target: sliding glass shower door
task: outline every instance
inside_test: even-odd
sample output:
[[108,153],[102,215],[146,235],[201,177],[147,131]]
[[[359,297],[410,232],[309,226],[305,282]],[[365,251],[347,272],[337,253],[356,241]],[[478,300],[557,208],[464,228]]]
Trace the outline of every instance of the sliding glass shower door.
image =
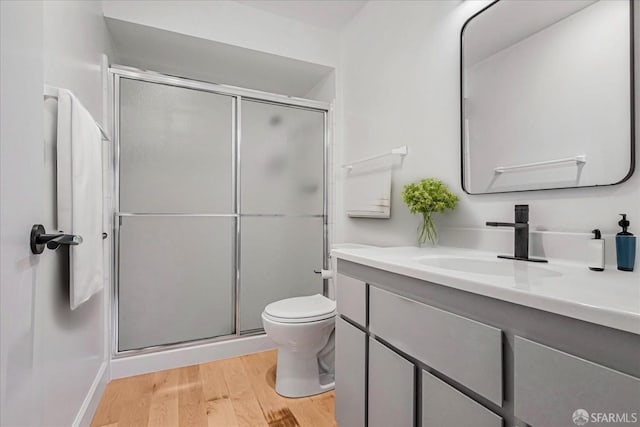
[[323,268],[324,237],[324,113],[300,108],[242,100],[241,119],[241,245],[240,327],[243,332],[262,328],[261,312],[268,303],[290,297],[322,293],[323,280],[314,271]]
[[122,351],[182,342],[230,334],[234,332],[235,214],[233,117],[234,97],[130,79],[120,78],[119,83],[119,228],[118,350]]
[[139,72],[117,71],[115,77],[117,122],[116,191],[117,200],[116,219],[116,349],[121,353],[215,338],[226,339],[262,330],[261,313],[268,303],[285,298],[323,292],[323,280],[315,272],[326,264],[325,110],[257,99],[259,93],[250,91],[251,99],[244,98],[244,92],[204,83]]

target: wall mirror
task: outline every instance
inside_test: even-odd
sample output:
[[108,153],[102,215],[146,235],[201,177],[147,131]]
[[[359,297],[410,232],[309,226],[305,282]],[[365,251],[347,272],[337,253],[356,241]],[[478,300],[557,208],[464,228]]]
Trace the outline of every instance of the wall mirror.
[[496,1],[469,19],[461,31],[461,92],[462,186],[467,193],[474,194],[609,185],[624,182],[634,171],[633,6],[630,0],[522,0],[518,1]]

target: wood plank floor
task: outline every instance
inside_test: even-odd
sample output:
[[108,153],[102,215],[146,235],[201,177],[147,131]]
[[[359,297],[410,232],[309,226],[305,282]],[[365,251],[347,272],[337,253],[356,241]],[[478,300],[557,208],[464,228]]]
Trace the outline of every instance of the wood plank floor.
[[292,399],[282,397],[275,392],[275,379],[277,350],[263,352],[181,368],[114,380],[108,384],[92,422],[92,427],[161,426],[254,427],[314,427],[337,426],[334,419],[334,391],[304,398]]

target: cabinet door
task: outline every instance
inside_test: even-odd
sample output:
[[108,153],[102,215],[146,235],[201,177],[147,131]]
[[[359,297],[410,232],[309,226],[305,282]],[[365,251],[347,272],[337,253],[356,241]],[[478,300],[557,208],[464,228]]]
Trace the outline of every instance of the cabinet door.
[[335,343],[335,417],[338,424],[342,427],[365,427],[365,417],[366,345],[366,334],[341,318],[337,317],[336,322]]
[[369,342],[369,377],[368,400],[368,427],[412,427],[414,423],[414,402],[415,398],[414,385],[414,365],[392,350],[370,337]]
[[468,427],[502,427],[502,418],[495,414],[465,395],[434,376],[422,370],[422,406],[421,411],[422,415],[421,422],[421,427],[441,427],[445,426]]
[[516,336],[514,348],[514,371],[515,375],[514,388],[514,413],[517,418],[537,427],[553,427],[575,423],[581,425],[596,419],[604,425],[636,425],[638,408],[640,400],[640,379],[526,339]]

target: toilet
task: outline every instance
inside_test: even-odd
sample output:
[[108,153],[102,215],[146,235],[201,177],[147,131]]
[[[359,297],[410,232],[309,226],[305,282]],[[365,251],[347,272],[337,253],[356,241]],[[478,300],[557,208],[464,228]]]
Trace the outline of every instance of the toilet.
[[266,333],[277,345],[278,353],[276,376],[276,393],[286,397],[305,397],[329,391],[334,388],[334,334],[336,310],[336,302],[322,295],[317,295],[290,298],[274,302],[266,306],[262,314],[263,325]]

